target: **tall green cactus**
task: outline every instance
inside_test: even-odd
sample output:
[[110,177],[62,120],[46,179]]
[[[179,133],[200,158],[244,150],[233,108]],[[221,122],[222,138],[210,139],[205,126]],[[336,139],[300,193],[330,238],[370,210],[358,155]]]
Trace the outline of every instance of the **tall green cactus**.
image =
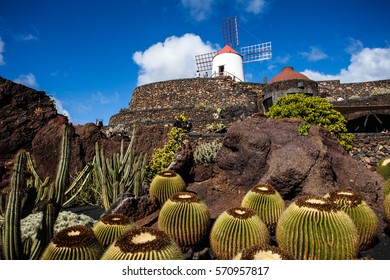
[[22,150],[18,152],[15,163],[12,177],[11,182],[11,190],[8,201],[5,217],[4,223],[3,238],[3,252],[4,258],[9,260],[22,258],[22,251],[21,236],[20,225],[21,215],[22,197],[24,190],[25,181],[24,179],[24,175],[26,160],[26,152]]
[[135,138],[135,128],[126,151],[124,151],[124,142],[122,139],[120,152],[113,155],[112,158],[106,158],[104,154],[104,150],[100,148],[97,141],[95,145],[95,152],[96,152],[93,163],[93,169],[94,183],[98,191],[101,192],[103,203],[105,210],[109,209],[112,203],[116,201],[119,195],[127,191],[132,191],[135,196],[138,196],[140,192],[140,188],[146,179],[145,174],[147,159],[147,154],[143,154],[135,155],[133,145]]
[[37,234],[37,237],[32,246],[30,259],[38,259],[46,247],[54,236],[54,225],[62,206],[66,185],[67,187],[69,176],[69,170],[71,142],[71,130],[70,125],[65,125],[62,140],[60,161],[58,165],[56,179],[54,184],[50,186],[48,197],[48,201],[43,210],[43,219]]

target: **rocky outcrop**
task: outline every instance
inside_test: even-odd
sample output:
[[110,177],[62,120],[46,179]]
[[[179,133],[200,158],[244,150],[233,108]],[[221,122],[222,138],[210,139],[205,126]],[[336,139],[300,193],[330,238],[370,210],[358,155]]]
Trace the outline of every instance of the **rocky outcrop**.
[[257,116],[232,125],[225,136],[222,147],[217,156],[217,165],[214,169],[216,176],[208,181],[195,183],[190,186],[190,190],[197,192],[211,208],[211,212],[216,216],[228,206],[238,205],[245,194],[251,187],[260,182],[271,183],[287,202],[299,195],[308,194],[322,196],[331,190],[345,188],[357,191],[364,194],[369,204],[379,212],[382,204],[384,180],[381,176],[367,169],[363,163],[356,161],[349,156],[338,143],[336,138],[326,130],[316,126],[310,127],[310,136],[302,136],[298,134],[298,127],[301,121],[296,119],[277,120],[260,116]]

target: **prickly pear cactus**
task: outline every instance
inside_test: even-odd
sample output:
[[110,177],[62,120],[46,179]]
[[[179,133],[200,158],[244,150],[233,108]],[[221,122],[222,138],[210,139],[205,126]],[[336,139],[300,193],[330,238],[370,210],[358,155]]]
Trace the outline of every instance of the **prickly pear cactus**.
[[56,234],[45,250],[41,258],[43,260],[97,260],[101,257],[103,250],[101,246],[95,236],[91,228],[81,225],[77,225],[66,228]]
[[158,222],[158,228],[164,231],[182,247],[192,247],[202,242],[208,233],[210,218],[209,210],[206,204],[203,203],[195,193],[187,192],[179,192],[170,197],[164,204],[160,211]]
[[260,218],[266,225],[270,232],[273,233],[276,227],[277,222],[280,216],[285,208],[285,203],[283,199],[280,195],[274,188],[274,187],[266,183],[262,183],[253,187],[244,197],[240,206],[249,208],[255,211]]
[[359,242],[357,230],[351,218],[336,205],[324,198],[313,196],[301,196],[291,203],[282,214],[278,222],[276,230],[276,240],[280,248],[294,259],[301,260],[322,260],[353,259],[358,256]]
[[231,208],[223,212],[216,220],[211,230],[210,237],[210,245],[213,252],[217,259],[231,259],[244,249],[256,244],[262,245],[266,245],[270,244],[270,235],[266,226],[256,214],[255,211],[248,208],[240,207],[235,208]]
[[371,208],[366,202],[361,194],[352,191],[346,190],[337,190],[333,191],[326,195],[328,199],[339,206],[341,210],[345,211],[351,218],[355,225],[359,236],[360,250],[365,250],[369,248],[372,244],[374,240],[377,235],[379,225],[379,221],[377,216]]
[[108,247],[101,259],[104,260],[178,260],[183,259],[183,255],[179,245],[164,232],[153,228],[141,227],[126,232],[116,241]]
[[116,213],[112,213],[102,216],[93,228],[93,230],[98,240],[103,247],[106,248],[125,232],[134,228],[135,228],[135,224],[126,216],[122,214]]
[[153,202],[159,204],[161,207],[169,197],[178,192],[185,191],[186,189],[186,183],[179,174],[173,171],[169,170],[168,171],[164,171],[155,176],[151,182],[149,191],[150,197]]

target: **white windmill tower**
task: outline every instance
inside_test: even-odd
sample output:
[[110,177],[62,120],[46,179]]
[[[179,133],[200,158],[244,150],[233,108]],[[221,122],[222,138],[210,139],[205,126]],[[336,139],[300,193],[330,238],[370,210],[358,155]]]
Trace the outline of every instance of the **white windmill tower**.
[[222,22],[222,30],[224,41],[224,46],[220,51],[197,55],[195,57],[198,72],[211,71],[213,77],[229,76],[238,81],[245,82],[244,74],[243,63],[247,63],[271,59],[272,57],[272,47],[270,42],[241,47],[240,53],[233,49],[239,46],[238,33],[238,25],[236,16],[231,18],[228,18]]

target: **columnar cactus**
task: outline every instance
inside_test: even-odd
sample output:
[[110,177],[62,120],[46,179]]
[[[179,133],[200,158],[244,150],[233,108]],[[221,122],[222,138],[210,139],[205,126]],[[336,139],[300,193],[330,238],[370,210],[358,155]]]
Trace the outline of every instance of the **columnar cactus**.
[[280,248],[274,246],[268,245],[262,246],[264,245],[253,245],[253,246],[246,248],[233,259],[238,260],[288,260],[291,258],[283,252]]
[[103,260],[179,260],[184,258],[181,250],[178,244],[164,232],[157,229],[145,227],[141,227],[126,232],[116,241],[110,245],[101,258]]
[[313,196],[301,196],[291,203],[282,214],[278,222],[276,230],[276,239],[280,248],[294,259],[303,260],[308,260],[319,259],[324,260],[347,259],[353,259],[358,256],[359,242],[357,230],[351,218],[334,204],[324,198]]
[[217,259],[231,259],[244,249],[256,244],[262,245],[266,245],[270,244],[270,235],[266,226],[256,214],[256,212],[248,208],[240,207],[235,208],[231,208],[223,212],[216,220],[211,230],[210,237],[210,245],[213,252]]
[[21,216],[22,194],[24,190],[25,183],[24,176],[26,160],[26,155],[25,151],[19,151],[17,154],[11,181],[11,191],[9,197],[4,221],[3,240],[3,250],[4,258],[10,260],[17,259],[21,259],[22,255],[22,247],[20,225]]
[[122,214],[116,213],[111,213],[103,216],[100,219],[93,228],[93,230],[97,238],[104,248],[108,247],[111,244],[120,236],[125,232],[134,228],[135,228],[135,224],[130,220],[130,218]]
[[360,250],[365,250],[369,248],[377,234],[379,225],[379,221],[377,216],[375,213],[366,202],[361,194],[348,190],[337,190],[329,193],[325,196],[327,198],[334,203],[338,205],[340,209],[347,213],[351,218],[355,225],[359,236]]
[[164,204],[161,209],[158,220],[158,228],[164,231],[182,247],[191,247],[195,246],[203,241],[208,232],[210,217],[209,211],[207,205],[200,201],[199,197],[195,193],[187,192],[178,192],[169,198]]
[[150,184],[149,194],[152,202],[156,203],[162,206],[169,197],[178,192],[186,191],[186,183],[179,174],[171,170],[167,170],[160,173],[155,176]]
[[255,211],[260,218],[266,225],[270,232],[273,233],[276,227],[277,222],[280,216],[285,208],[285,203],[283,199],[280,195],[274,188],[274,187],[266,183],[262,183],[253,187],[244,197],[240,206],[249,208]]
[[57,233],[47,247],[42,255],[41,259],[44,260],[97,260],[101,257],[103,250],[99,242],[96,238],[94,234],[92,229],[86,226],[80,225],[65,228]]

